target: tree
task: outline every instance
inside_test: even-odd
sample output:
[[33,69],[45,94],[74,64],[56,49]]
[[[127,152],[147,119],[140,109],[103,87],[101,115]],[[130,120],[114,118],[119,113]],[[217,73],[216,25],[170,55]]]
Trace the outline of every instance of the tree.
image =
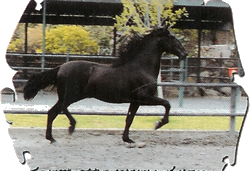
[[[95,28],[90,29],[86,29],[81,26],[66,26],[58,25],[60,26],[47,25],[46,36],[46,52],[53,53],[67,53],[69,49],[71,53],[93,54],[97,53],[99,41],[93,39],[92,37],[95,37],[95,33],[100,31],[95,31]],[[28,53],[42,53],[42,28],[43,28],[42,24],[28,24],[28,43],[27,41],[28,48]],[[25,36],[24,31],[25,25],[19,23],[13,35],[10,43],[8,47],[8,52],[15,52],[24,53]],[[90,32],[95,32],[93,34]]]
[[66,53],[70,50],[70,53],[81,54],[96,54],[98,50],[98,44],[95,40],[91,38],[89,32],[86,31],[83,27],[79,26],[66,26],[58,25],[60,26],[55,26],[46,30],[46,44],[45,48],[47,53]]
[[7,51],[14,52],[24,52],[24,26],[23,24],[19,24],[19,26],[18,24],[13,35],[9,44]]
[[29,24],[28,31],[28,44],[27,42],[28,47],[27,49],[28,53],[33,53],[40,52],[40,50],[42,47],[42,33],[43,35],[42,31],[43,25],[41,24]]
[[23,45],[24,43],[22,39],[18,38],[16,39],[11,41],[8,47],[7,51],[12,52],[24,52],[24,48]]
[[140,33],[144,33],[152,28],[157,27],[155,26],[160,26],[165,19],[167,19],[167,23],[171,28],[174,24],[175,26],[176,21],[182,17],[183,16],[188,16],[188,14],[185,8],[179,9],[174,11],[172,10],[173,6],[173,0],[132,0],[134,1],[128,0],[122,0],[123,6],[123,11],[121,15],[120,16],[116,16],[116,22],[118,22],[114,25],[116,26],[118,30],[125,32],[125,34],[130,32],[132,30]]
[[90,33],[91,37],[93,37],[97,42],[99,46],[98,53],[100,55],[108,55],[112,54],[113,44],[113,29],[115,29],[111,26],[84,26],[84,30],[85,29]]
[[[32,53],[36,52],[36,50],[40,48],[41,49],[42,30],[42,25],[40,24],[31,24],[31,22],[28,26],[28,38],[27,43],[28,47],[27,49],[30,54],[30,52]],[[13,35],[10,43],[8,47],[8,51],[11,52],[17,52],[24,53],[25,51],[25,29],[25,24],[21,23],[20,22],[17,26],[15,31]]]

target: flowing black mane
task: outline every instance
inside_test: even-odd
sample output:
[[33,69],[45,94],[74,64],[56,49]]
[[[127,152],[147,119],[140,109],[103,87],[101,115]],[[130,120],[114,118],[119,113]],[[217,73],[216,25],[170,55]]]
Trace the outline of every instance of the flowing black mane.
[[[145,43],[148,43],[148,39],[155,36],[159,36],[165,34],[165,35],[169,33],[168,29],[163,29],[165,28],[163,27],[159,27],[152,30],[147,34],[141,35],[137,32],[133,31],[131,36],[127,39],[130,39],[125,43],[120,46],[118,55],[119,53],[118,59],[114,62],[112,66],[115,67],[122,65],[135,58],[140,52],[142,50]],[[165,31],[167,30],[167,32]]]

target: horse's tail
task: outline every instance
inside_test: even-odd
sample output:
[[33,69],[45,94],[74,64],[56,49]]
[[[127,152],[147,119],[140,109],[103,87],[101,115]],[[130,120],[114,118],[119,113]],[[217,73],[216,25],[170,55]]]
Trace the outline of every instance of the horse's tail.
[[55,87],[57,77],[57,73],[58,73],[60,67],[59,67],[54,68],[54,69],[42,72],[32,75],[30,79],[27,82],[24,87],[23,92],[24,93],[23,96],[25,100],[29,100],[33,98],[37,95],[38,91],[43,89],[49,86],[50,85],[54,85]]

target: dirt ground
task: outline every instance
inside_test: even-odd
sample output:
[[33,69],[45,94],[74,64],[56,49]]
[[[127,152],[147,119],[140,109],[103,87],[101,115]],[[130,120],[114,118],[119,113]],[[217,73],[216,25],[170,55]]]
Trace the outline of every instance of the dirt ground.
[[234,160],[237,140],[237,135],[231,137],[228,132],[212,131],[182,131],[160,130],[156,131],[152,130],[131,130],[130,138],[137,142],[132,145],[123,142],[121,138],[122,130],[104,130],[82,129],[77,129],[73,135],[68,135],[68,129],[54,129],[53,133],[57,142],[52,144],[44,138],[45,129],[35,128],[29,128],[25,129],[17,128],[9,128],[10,137],[14,140],[14,146],[18,158],[22,163],[23,159],[22,154],[25,150],[29,151],[32,157],[27,161],[31,169],[39,167],[39,170],[85,170],[89,169],[112,170],[122,170],[126,169],[133,170],[172,170],[175,165],[175,170],[222,170],[224,164],[222,161],[223,157],[228,156],[231,162]]

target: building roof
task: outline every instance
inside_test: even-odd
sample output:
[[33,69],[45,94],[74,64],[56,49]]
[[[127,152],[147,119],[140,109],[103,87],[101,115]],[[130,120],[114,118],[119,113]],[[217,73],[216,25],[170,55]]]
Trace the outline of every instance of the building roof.
[[[103,25],[112,26],[115,22],[114,17],[122,13],[123,7],[121,0],[46,0],[46,23],[51,24],[67,24],[90,25]],[[186,8],[189,14],[189,18],[183,18],[182,20],[178,21],[175,27],[183,29],[216,29],[225,30],[229,29],[228,27],[232,21],[232,15],[230,6],[226,3],[220,0],[212,0],[205,4],[204,4],[203,0],[177,0],[174,4],[174,9],[178,9],[184,7]],[[21,23],[42,23],[42,14],[43,8],[39,11],[35,11],[34,0],[31,0],[20,20]]]

